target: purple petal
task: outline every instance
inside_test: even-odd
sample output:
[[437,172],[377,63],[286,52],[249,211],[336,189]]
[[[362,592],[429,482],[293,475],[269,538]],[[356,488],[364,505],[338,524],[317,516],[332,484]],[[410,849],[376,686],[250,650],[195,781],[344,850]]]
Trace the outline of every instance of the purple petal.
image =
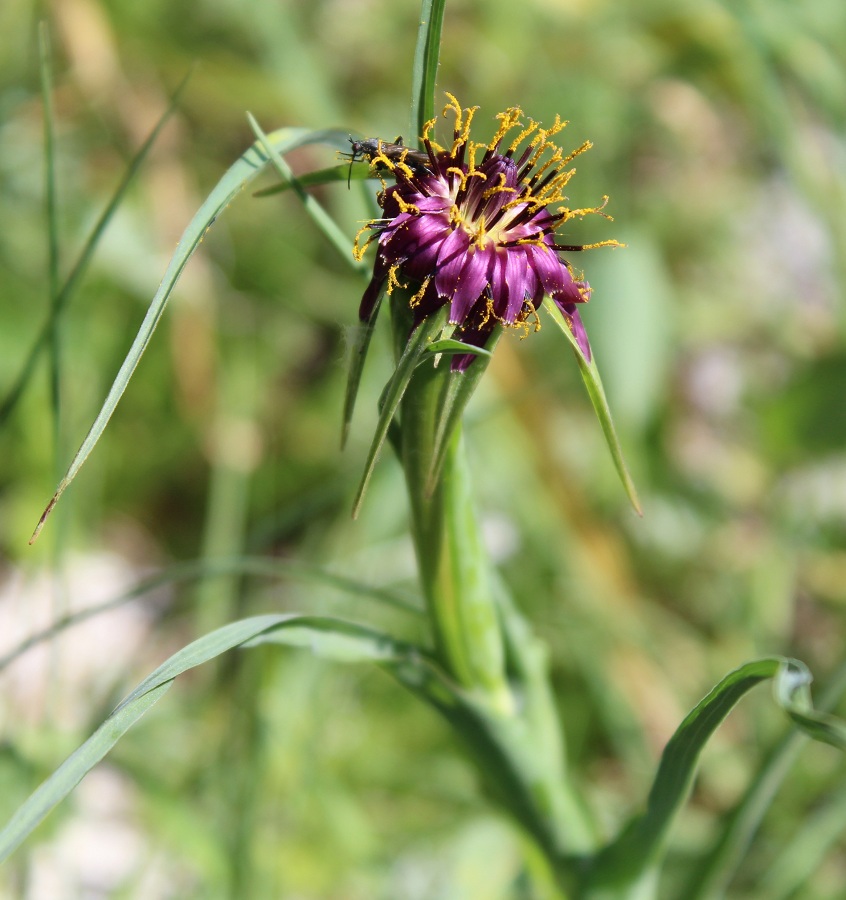
[[555,251],[545,246],[531,245],[528,249],[530,256],[530,264],[543,286],[546,293],[555,298],[560,297],[570,302],[578,302],[578,289],[573,288],[573,280],[568,268],[560,259]]
[[463,267],[466,254],[470,244],[470,237],[463,228],[456,228],[447,235],[441,244],[438,255],[435,283],[439,295],[451,300],[457,285],[457,281]]
[[452,298],[449,321],[453,324],[463,322],[480,296],[488,281],[489,252],[484,250],[471,247],[467,252],[464,264],[456,281],[455,291]]
[[507,304],[503,319],[505,323],[510,324],[516,321],[523,307],[527,293],[528,281],[527,275],[528,271],[528,258],[523,248],[509,248],[505,253],[506,260],[505,273],[505,278],[507,290]]

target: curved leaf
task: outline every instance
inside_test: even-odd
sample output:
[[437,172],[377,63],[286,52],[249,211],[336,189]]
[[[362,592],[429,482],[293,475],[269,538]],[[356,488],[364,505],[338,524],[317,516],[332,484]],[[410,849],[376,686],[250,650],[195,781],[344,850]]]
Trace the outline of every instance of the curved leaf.
[[[692,900],[714,900],[725,895],[725,888],[736,870],[774,797],[808,738],[805,734],[792,728],[772,750],[762,764],[741,800],[723,823],[713,847],[697,867],[691,871],[681,895]],[[846,664],[842,664],[831,678],[820,700],[820,710],[827,711],[834,707],[846,691]]]
[[582,352],[564,316],[554,301],[547,297],[543,300],[545,308],[565,335],[574,351],[581,374],[613,459],[616,468],[633,508],[638,515],[643,515],[635,486],[625,462],[621,446],[616,431],[595,359],[588,361]]
[[812,708],[809,687],[812,677],[806,666],[799,661],[780,658],[767,658],[745,664],[728,675],[688,714],[666,746],[648,798],[646,811],[632,822],[613,843],[600,852],[590,863],[588,879],[591,888],[633,886],[641,877],[651,877],[673,820],[687,798],[701,751],[714,732],[736,704],[752,687],[769,678],[774,678],[774,697],[796,725],[812,738],[846,750],[846,723]]
[[176,653],[139,684],[87,741],[76,750],[21,806],[0,833],[0,861],[6,859],[53,809],[108,752],[130,727],[166,693],[175,677],[237,646],[271,642],[308,646],[316,653],[336,661],[351,662],[370,661],[388,663],[405,659],[414,660],[419,652],[414,646],[394,641],[388,636],[352,623],[325,617],[313,617],[290,614],[277,614],[254,617],[229,624],[191,643]]
[[383,588],[374,587],[341,575],[291,561],[258,557],[232,557],[211,560],[205,559],[184,562],[144,579],[128,590],[110,599],[63,616],[44,629],[31,635],[0,657],[0,672],[33,647],[52,639],[69,628],[121,606],[162,587],[188,581],[197,581],[236,574],[269,578],[283,577],[315,582],[351,595],[375,601],[420,617],[425,614],[420,603]]
[[300,198],[306,211],[331,244],[335,247],[342,259],[356,272],[364,272],[365,265],[353,257],[351,243],[348,237],[320,204],[315,197],[307,193],[299,178],[295,177],[292,171],[249,111],[246,115],[260,146],[270,158],[272,164],[282,179],[287,181]]
[[[61,496],[74,479],[101,436],[143,354],[162,315],[170,295],[189,260],[216,218],[229,204],[268,164],[269,159],[258,140],[226,172],[197,212],[181,236],[161,283],[150,305],[140,328],[99,413],[41,517],[30,541],[34,541]],[[312,131],[299,128],[286,128],[274,132],[267,137],[268,145],[276,151],[284,152],[305,144],[322,143],[342,147],[346,141],[346,134],[336,130]]]

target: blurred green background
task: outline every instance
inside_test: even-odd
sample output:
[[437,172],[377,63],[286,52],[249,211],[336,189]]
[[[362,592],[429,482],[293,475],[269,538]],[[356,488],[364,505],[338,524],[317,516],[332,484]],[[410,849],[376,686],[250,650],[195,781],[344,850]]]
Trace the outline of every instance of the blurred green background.
[[[468,443],[490,546],[531,621],[549,644],[572,757],[584,789],[612,830],[644,799],[661,748],[687,710],[727,671],[754,656],[778,653],[805,659],[822,686],[843,657],[846,592],[846,306],[846,8],[841,0],[648,0],[639,4],[570,0],[452,0],[447,6],[439,87],[480,108],[476,138],[494,131],[494,114],[513,104],[547,124],[557,112],[572,123],[560,138],[566,149],[593,140],[570,186],[573,206],[591,206],[607,193],[613,224],[597,216],[569,224],[568,243],[618,238],[628,249],[594,251],[576,260],[595,289],[585,319],[646,514],[641,521],[629,510],[569,351],[549,326],[528,340],[504,339],[468,414]],[[33,549],[26,540],[110,386],[182,230],[221,174],[253,140],[243,112],[251,109],[263,126],[337,127],[388,139],[408,132],[410,73],[419,9],[416,3],[369,0],[144,2],[62,0],[47,7],[7,0],[0,7],[0,291],[0,393],[9,391],[50,309],[36,22],[46,17],[53,42],[61,273],[67,271],[130,160],[189,68],[198,63],[182,101],[107,232],[61,324],[61,412],[57,450],[45,359],[0,432],[0,653],[64,613],[117,596],[144,576],[181,560],[243,553],[313,565],[415,595],[401,473],[386,453],[358,522],[348,516],[389,365],[387,330],[376,337],[347,451],[338,451],[346,347],[362,288],[290,196],[238,198],[205,238],[100,445]],[[185,677],[0,872],[0,893],[20,897],[509,898],[520,895],[521,839],[486,804],[443,723],[375,669],[331,667],[305,653],[264,649],[236,654]],[[6,817],[139,679],[187,641],[237,616],[273,611],[331,612],[420,638],[421,620],[313,581],[229,577],[167,587],[74,628],[0,672],[0,813]],[[730,892],[731,897],[842,898],[846,881],[844,765],[835,750],[806,747],[780,793]],[[710,842],[786,724],[762,691],[743,703],[708,748],[693,799],[673,837],[666,896]],[[368,209],[360,184],[320,189],[317,195],[353,236]],[[332,152],[310,147],[291,158],[297,172],[333,164]]]

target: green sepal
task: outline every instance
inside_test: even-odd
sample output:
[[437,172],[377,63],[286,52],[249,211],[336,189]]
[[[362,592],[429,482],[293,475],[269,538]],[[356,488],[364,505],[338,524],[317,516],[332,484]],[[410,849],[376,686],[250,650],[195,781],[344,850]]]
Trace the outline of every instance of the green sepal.
[[547,297],[544,301],[544,306],[555,322],[566,336],[575,354],[581,374],[613,459],[614,464],[636,514],[643,515],[635,486],[625,462],[621,445],[614,426],[609,407],[595,359],[588,360],[582,351],[566,319],[554,301]]
[[352,346],[344,400],[342,423],[341,450],[345,447],[354,410],[364,366],[384,294],[384,289],[379,295],[366,321],[359,323],[356,328],[354,342]]
[[441,333],[446,323],[448,310],[445,305],[433,315],[426,318],[416,327],[409,337],[401,354],[394,373],[384,390],[378,422],[367,458],[365,467],[353,506],[353,518],[357,517],[376,462],[392,421],[419,361],[431,341]]

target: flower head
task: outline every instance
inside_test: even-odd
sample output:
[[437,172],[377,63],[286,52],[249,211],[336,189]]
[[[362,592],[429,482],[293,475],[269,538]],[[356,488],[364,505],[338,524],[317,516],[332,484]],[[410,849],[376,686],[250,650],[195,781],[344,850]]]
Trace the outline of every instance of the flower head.
[[[385,217],[368,223],[362,231],[372,231],[364,245],[356,241],[355,255],[360,259],[368,245],[376,239],[378,248],[373,275],[361,301],[360,317],[367,320],[385,284],[388,292],[410,280],[418,287],[411,301],[416,324],[448,303],[450,323],[456,327],[455,337],[472,346],[484,346],[497,325],[526,328],[546,294],[551,297],[563,313],[584,355],[590,359],[590,347],[576,305],[588,301],[591,288],[559,253],[616,244],[613,240],[591,245],[563,245],[556,242],[555,229],[571,218],[601,212],[602,206],[577,210],[566,207],[563,191],[575,170],[566,168],[573,159],[592,145],[588,142],[566,156],[550,139],[567,125],[558,116],[547,130],[531,119],[524,126],[521,109],[513,107],[498,115],[499,127],[488,145],[470,140],[470,126],[477,107],[463,109],[451,94],[443,114],[454,113],[453,145],[446,149],[431,138],[436,119],[427,123],[421,140],[426,153],[379,141],[367,143],[370,162],[396,179],[378,195]],[[453,357],[453,368],[465,369],[475,358],[470,354]],[[517,132],[507,144],[505,136]]]

